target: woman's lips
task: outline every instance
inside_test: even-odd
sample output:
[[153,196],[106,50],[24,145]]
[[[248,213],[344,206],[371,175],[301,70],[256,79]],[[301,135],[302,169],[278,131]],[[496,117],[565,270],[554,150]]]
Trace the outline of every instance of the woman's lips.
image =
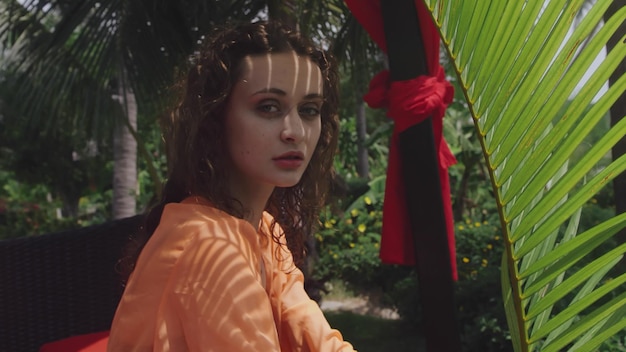
[[287,152],[277,157],[273,158],[275,165],[283,169],[296,169],[300,167],[304,162],[304,155],[302,152],[295,151],[291,152]]

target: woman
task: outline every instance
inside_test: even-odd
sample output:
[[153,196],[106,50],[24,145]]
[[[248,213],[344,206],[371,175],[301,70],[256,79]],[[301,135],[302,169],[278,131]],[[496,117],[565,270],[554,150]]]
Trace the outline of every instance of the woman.
[[316,221],[332,175],[332,159],[337,143],[337,71],[329,57],[298,34],[276,24],[259,22],[221,31],[203,48],[188,75],[183,99],[164,126],[169,168],[168,178],[160,203],[148,214],[145,231],[148,237],[138,257],[113,321],[108,351],[353,351],[352,346],[343,340],[339,332],[330,328],[317,304],[306,295],[303,286],[303,276],[294,263],[303,258],[305,235]]

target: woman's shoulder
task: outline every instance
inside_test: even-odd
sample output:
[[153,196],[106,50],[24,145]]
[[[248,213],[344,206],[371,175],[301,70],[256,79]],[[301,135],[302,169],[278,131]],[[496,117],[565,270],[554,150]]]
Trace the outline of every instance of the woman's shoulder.
[[178,203],[169,203],[165,205],[159,224],[173,223],[179,226],[183,225],[196,226],[200,226],[204,223],[208,223],[219,222],[225,224],[235,223],[240,220],[225,212],[220,210],[214,206],[206,199],[199,197],[189,197]]
[[194,239],[198,241],[223,238],[232,241],[239,241],[242,237],[253,239],[256,237],[256,232],[249,223],[216,208],[209,202],[205,199],[200,197],[189,197],[179,203],[171,203],[166,205],[162,215],[159,227],[166,228],[170,231],[183,232],[189,234],[193,234]]

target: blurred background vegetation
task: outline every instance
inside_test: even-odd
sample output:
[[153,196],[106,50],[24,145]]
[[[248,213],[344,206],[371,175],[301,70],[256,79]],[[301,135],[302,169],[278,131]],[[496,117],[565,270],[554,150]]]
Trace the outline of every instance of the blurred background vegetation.
[[[361,99],[372,76],[385,66],[385,58],[350,14],[343,1],[257,1],[253,0],[156,2],[134,0],[133,5],[120,1],[24,1],[0,0],[0,134],[0,239],[30,236],[98,224],[145,211],[154,200],[166,168],[158,121],[171,105],[171,89],[203,34],[227,20],[280,19],[298,27],[333,52],[341,62],[341,136],[335,166],[339,179],[333,198],[321,215],[319,230],[312,235],[310,275],[328,292],[339,283],[355,295],[362,295],[398,312],[403,327],[381,328],[377,320],[356,320],[349,316],[329,316],[330,321],[345,325],[344,334],[363,344],[360,349],[375,348],[367,338],[376,332],[399,339],[388,331],[402,331],[405,335],[418,334],[420,312],[416,273],[411,268],[381,264],[378,259],[388,144],[392,126],[382,111],[368,109]],[[499,283],[502,249],[497,209],[472,120],[452,69],[442,53],[442,60],[458,96],[446,111],[444,135],[459,163],[450,169],[459,273],[456,294],[463,343],[468,351],[506,351],[511,350]],[[615,214],[613,190],[609,186],[587,205],[580,226],[584,229]],[[119,154],[120,126],[131,134],[131,163],[121,163]],[[626,351],[624,335],[607,342],[610,351]],[[130,175],[130,182],[117,192],[116,171]],[[130,198],[131,210],[117,211],[117,201]],[[609,115],[592,137],[602,136],[609,126]],[[405,347],[410,351],[416,340],[408,340]],[[360,324],[377,327],[355,329]],[[582,149],[595,143],[590,139]]]

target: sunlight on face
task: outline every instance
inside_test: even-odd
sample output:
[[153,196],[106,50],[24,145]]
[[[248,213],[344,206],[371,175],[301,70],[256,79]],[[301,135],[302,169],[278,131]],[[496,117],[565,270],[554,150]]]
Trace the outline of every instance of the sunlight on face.
[[231,188],[235,191],[249,192],[257,188],[289,187],[298,183],[310,161],[320,136],[321,128],[321,109],[323,102],[323,81],[320,69],[307,57],[301,57],[293,52],[285,52],[246,57],[243,61],[242,74],[234,87],[227,107],[226,126],[228,149],[232,162],[231,175]]
[[[288,77],[293,77],[293,81],[288,86],[292,87],[290,94],[295,95],[297,88],[302,88],[306,91],[317,91],[320,95],[324,87],[319,67],[310,60],[306,58],[298,56],[294,51],[289,53],[266,54],[253,57],[248,56],[243,60],[244,70],[243,77],[252,73],[262,75],[266,74],[265,85],[266,90],[272,87],[272,82],[277,83],[273,78],[273,71],[275,66],[279,66],[290,60],[293,62],[286,66],[281,66],[280,69],[284,70]],[[293,72],[288,72],[291,68],[293,68]],[[241,81],[248,82],[245,78]],[[301,72],[300,68],[301,64],[303,67]]]

